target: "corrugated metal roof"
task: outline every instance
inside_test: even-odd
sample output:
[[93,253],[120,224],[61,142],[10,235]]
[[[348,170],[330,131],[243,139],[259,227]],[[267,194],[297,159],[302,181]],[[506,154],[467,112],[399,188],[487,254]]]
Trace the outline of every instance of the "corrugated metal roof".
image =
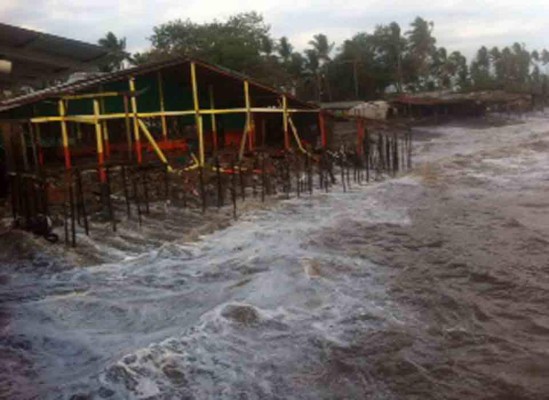
[[[198,65],[223,76],[232,79],[236,79],[241,81],[248,80],[250,85],[272,93],[281,95],[283,93],[276,89],[261,83],[240,73],[212,64],[199,60],[186,57],[178,57],[172,59],[148,64],[110,73],[106,73],[55,86],[39,91],[0,102],[0,112],[35,103],[42,100],[52,98],[58,98],[64,95],[80,93],[95,86],[128,78],[132,76],[138,76],[163,69],[181,65],[194,61]],[[301,101],[291,94],[284,94],[290,99],[304,107],[312,109],[317,108],[316,105]]]
[[0,86],[9,87],[15,84],[30,84],[66,75],[72,72],[89,70],[97,67],[97,62],[109,53],[100,46],[54,35],[31,30],[6,24],[0,22],[0,58],[6,59],[12,62],[12,74],[0,74]]

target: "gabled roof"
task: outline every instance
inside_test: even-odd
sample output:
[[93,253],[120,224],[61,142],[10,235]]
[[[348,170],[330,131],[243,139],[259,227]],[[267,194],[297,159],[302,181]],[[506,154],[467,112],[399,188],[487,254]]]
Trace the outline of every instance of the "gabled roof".
[[202,68],[221,78],[242,81],[247,80],[251,87],[276,95],[280,95],[285,94],[289,100],[305,108],[312,109],[318,108],[316,105],[298,100],[295,96],[280,91],[274,88],[259,82],[241,73],[200,60],[187,57],[177,57],[171,59],[139,66],[109,73],[97,74],[95,76],[82,78],[76,81],[66,83],[0,102],[0,112],[35,103],[47,99],[57,98],[67,95],[82,93],[99,85],[139,76],[154,72],[195,62],[198,68]]
[[32,84],[65,76],[76,71],[85,71],[97,68],[97,64],[103,57],[107,55],[108,51],[101,47],[96,45],[6,24],[0,22],[0,59],[5,59],[12,62],[12,72],[8,74],[0,74],[0,87],[8,87],[20,84]]

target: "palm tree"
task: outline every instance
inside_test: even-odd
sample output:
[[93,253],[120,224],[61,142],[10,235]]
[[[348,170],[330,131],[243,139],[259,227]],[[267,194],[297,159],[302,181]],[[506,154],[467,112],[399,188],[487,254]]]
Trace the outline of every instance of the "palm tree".
[[313,40],[309,41],[309,45],[310,44],[317,55],[321,65],[325,64],[331,60],[330,55],[334,47],[334,42],[330,43],[326,35],[324,34],[318,34],[313,36]]
[[418,77],[428,78],[429,73],[429,60],[435,50],[436,39],[433,37],[432,33],[434,26],[433,22],[429,22],[420,17],[417,17],[411,24],[411,30],[407,32],[408,38],[408,50],[416,73]]
[[283,62],[286,63],[289,61],[293,51],[293,47],[290,43],[287,37],[284,36],[280,38],[277,48],[278,53],[280,56]]
[[103,66],[100,69],[104,72],[110,72],[123,69],[125,60],[129,60],[130,54],[126,50],[126,38],[118,39],[115,34],[109,31],[104,37],[98,40],[98,44],[108,50],[108,54],[105,58]]

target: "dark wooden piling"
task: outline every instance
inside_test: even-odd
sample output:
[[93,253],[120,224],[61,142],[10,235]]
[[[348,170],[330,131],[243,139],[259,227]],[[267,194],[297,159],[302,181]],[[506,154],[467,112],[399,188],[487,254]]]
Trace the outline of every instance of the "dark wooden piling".
[[259,160],[259,154],[256,154],[254,157],[251,173],[252,185],[252,194],[253,198],[255,198],[257,193],[256,192],[256,174],[255,172],[258,167],[259,169],[259,163],[258,158]]
[[236,219],[237,217],[237,213],[236,192],[236,179],[237,179],[234,160],[233,159],[231,166],[232,171],[231,178],[231,196],[233,207],[233,218]]
[[71,245],[72,247],[76,247],[76,227],[75,204],[75,199],[73,186],[72,177],[71,180],[69,184],[69,195],[70,213],[70,217],[71,239]]
[[130,202],[127,184],[127,181],[126,166],[122,165],[121,168],[121,174],[122,186],[125,203],[127,215],[128,218],[131,218],[131,211]]
[[340,164],[340,171],[342,187],[344,192],[346,192],[345,176],[344,169],[343,156],[341,153]]
[[261,201],[263,202],[265,201],[266,187],[266,158],[264,152],[261,156],[261,180],[262,184],[261,193]]
[[239,174],[240,192],[242,201],[246,200],[245,188],[246,190],[246,184],[244,174],[244,170],[243,163],[241,160],[238,165],[239,169],[239,171],[238,176]]
[[206,211],[206,195],[204,179],[204,167],[200,166],[202,167],[199,167],[199,179],[200,191],[202,203],[202,212],[205,213]]
[[142,224],[142,214],[140,198],[139,192],[138,190],[137,177],[134,172],[134,174],[132,177],[132,181],[133,197],[136,204],[136,208],[138,217],[138,222],[140,227]]
[[[350,169],[351,168],[348,162],[345,163],[346,168],[347,186],[347,187],[350,191],[351,187],[351,184]],[[348,161],[346,154],[345,156],[345,160]]]
[[69,229],[68,225],[69,221],[67,201],[68,197],[68,188],[65,188],[65,194],[63,204],[63,216],[64,224],[63,222],[64,230],[64,239],[65,245],[69,245]]
[[164,194],[165,200],[167,203],[170,199],[170,182],[169,167],[167,163],[164,163],[163,167],[164,179]]
[[76,181],[77,199],[79,207],[79,213],[81,216],[83,221],[83,225],[85,230],[85,234],[89,236],[89,227],[87,213],[87,208],[85,203],[85,199],[83,189],[81,173],[80,169],[77,168],[74,170]]
[[408,128],[408,136],[407,134],[408,140],[408,148],[407,146],[408,154],[408,160],[407,158],[408,166],[407,164],[408,169],[411,169],[412,167],[412,132],[410,128]]
[[290,167],[289,158],[290,157],[286,156],[283,163],[282,168],[284,176],[286,197],[288,199],[290,198],[291,190],[291,180]]
[[112,202],[112,194],[111,185],[110,172],[110,168],[108,165],[105,170],[106,178],[107,199],[108,215],[111,222],[113,232],[116,232],[117,230],[114,208]]
[[143,191],[145,206],[146,213],[148,214],[150,213],[149,198],[148,181],[148,177],[147,173],[145,169],[141,168],[140,171],[141,178],[143,189]]
[[220,208],[223,206],[224,201],[223,196],[223,192],[221,174],[221,169],[219,159],[219,158],[216,154],[215,161],[216,174],[217,196],[217,207]]
[[312,195],[313,191],[313,185],[312,166],[312,162],[311,157],[309,153],[307,153],[306,156],[307,179],[309,195]]

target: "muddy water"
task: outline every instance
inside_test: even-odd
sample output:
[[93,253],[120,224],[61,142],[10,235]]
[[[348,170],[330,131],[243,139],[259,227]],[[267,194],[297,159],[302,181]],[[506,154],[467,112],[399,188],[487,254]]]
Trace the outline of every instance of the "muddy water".
[[128,227],[117,236],[97,235],[76,254],[42,247],[37,239],[14,233],[2,236],[1,326],[0,349],[0,398],[271,399],[367,398],[378,399],[532,399],[549,398],[549,261],[547,246],[549,239],[549,119],[544,115],[535,115],[520,123],[495,127],[476,123],[417,130],[414,172],[406,176],[361,187],[353,186],[350,193],[333,192],[278,202],[263,210],[250,210],[227,227],[229,212],[211,215],[215,225],[225,227],[212,233],[202,230],[178,239],[178,228],[195,216],[179,211],[173,218],[157,222],[142,232]]

